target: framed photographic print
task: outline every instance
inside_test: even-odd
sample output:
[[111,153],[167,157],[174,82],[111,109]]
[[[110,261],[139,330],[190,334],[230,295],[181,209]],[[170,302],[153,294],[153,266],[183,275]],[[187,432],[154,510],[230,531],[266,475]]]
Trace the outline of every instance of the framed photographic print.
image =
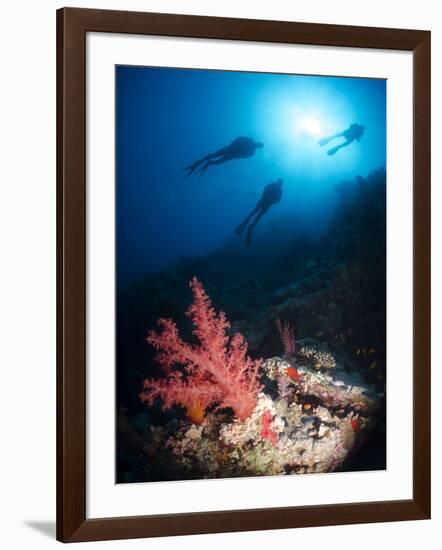
[[422,31],[64,8],[57,12],[58,348],[57,539],[66,542],[419,519],[430,516],[430,32]]

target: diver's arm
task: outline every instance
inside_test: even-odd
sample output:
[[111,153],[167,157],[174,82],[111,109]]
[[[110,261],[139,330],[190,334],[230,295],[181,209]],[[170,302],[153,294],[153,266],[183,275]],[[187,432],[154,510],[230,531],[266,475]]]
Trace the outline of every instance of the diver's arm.
[[276,204],[277,203],[281,202],[282,196],[282,191],[280,191],[275,199],[274,203]]

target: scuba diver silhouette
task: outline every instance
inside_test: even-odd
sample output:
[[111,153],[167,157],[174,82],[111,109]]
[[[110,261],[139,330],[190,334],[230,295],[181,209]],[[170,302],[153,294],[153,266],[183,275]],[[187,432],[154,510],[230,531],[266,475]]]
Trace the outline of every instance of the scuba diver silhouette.
[[327,145],[331,141],[338,138],[343,137],[346,141],[334,147],[327,151],[328,156],[334,155],[338,150],[351,144],[355,139],[359,142],[364,132],[364,126],[354,123],[345,130],[329,137],[324,138],[319,141],[319,145],[322,146]]
[[189,172],[185,175],[188,176],[194,173],[201,177],[205,172],[209,166],[221,164],[234,159],[238,159],[247,158],[253,156],[256,150],[263,147],[263,143],[259,142],[255,142],[252,138],[240,136],[233,141],[227,146],[213,153],[211,153],[184,168],[184,170]]
[[[246,243],[247,248],[251,246],[252,236],[253,229],[264,215],[270,208],[271,206],[280,202],[282,195],[282,190],[283,180],[279,179],[265,186],[261,197],[252,211],[236,229],[236,234],[241,235],[247,226]],[[250,225],[248,225],[253,216],[257,215],[254,220]]]

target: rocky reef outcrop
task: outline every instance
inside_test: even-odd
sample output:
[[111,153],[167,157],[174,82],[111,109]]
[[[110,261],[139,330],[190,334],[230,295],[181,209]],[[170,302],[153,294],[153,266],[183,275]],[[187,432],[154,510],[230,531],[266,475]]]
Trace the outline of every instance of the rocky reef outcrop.
[[181,479],[273,475],[289,475],[303,473],[322,473],[338,471],[344,463],[363,443],[374,424],[374,416],[380,405],[381,396],[358,376],[345,371],[340,362],[335,362],[333,368],[322,366],[318,368],[314,354],[301,353],[296,380],[286,374],[293,368],[293,363],[276,356],[263,362],[261,374],[265,389],[259,394],[256,406],[248,419],[243,421],[222,410],[208,413],[203,422],[198,425],[184,418],[180,420],[174,419],[162,426],[151,426],[141,450],[146,472],[152,479]]

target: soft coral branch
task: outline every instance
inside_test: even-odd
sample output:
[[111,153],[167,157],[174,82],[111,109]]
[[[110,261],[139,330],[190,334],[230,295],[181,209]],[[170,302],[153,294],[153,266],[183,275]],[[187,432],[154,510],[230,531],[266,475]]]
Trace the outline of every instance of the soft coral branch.
[[289,322],[281,322],[279,318],[276,321],[277,328],[284,348],[285,356],[288,358],[294,358],[296,351],[295,336],[293,327],[291,326]]
[[[250,416],[256,404],[257,396],[261,388],[259,381],[259,370],[262,360],[252,360],[247,353],[247,343],[239,332],[230,339],[227,332],[230,327],[224,313],[215,311],[201,283],[194,277],[190,283],[193,293],[194,301],[186,313],[194,323],[194,333],[200,344],[192,345],[184,342],[179,335],[176,324],[171,319],[159,319],[158,323],[163,330],[160,332],[150,331],[146,339],[158,352],[156,358],[167,374],[167,379],[145,381],[141,399],[151,404],[158,396],[163,400],[163,409],[167,409],[176,403],[188,409],[198,404],[204,409],[215,404],[221,407],[231,407],[239,419],[244,420]],[[173,368],[181,365],[182,371]]]

